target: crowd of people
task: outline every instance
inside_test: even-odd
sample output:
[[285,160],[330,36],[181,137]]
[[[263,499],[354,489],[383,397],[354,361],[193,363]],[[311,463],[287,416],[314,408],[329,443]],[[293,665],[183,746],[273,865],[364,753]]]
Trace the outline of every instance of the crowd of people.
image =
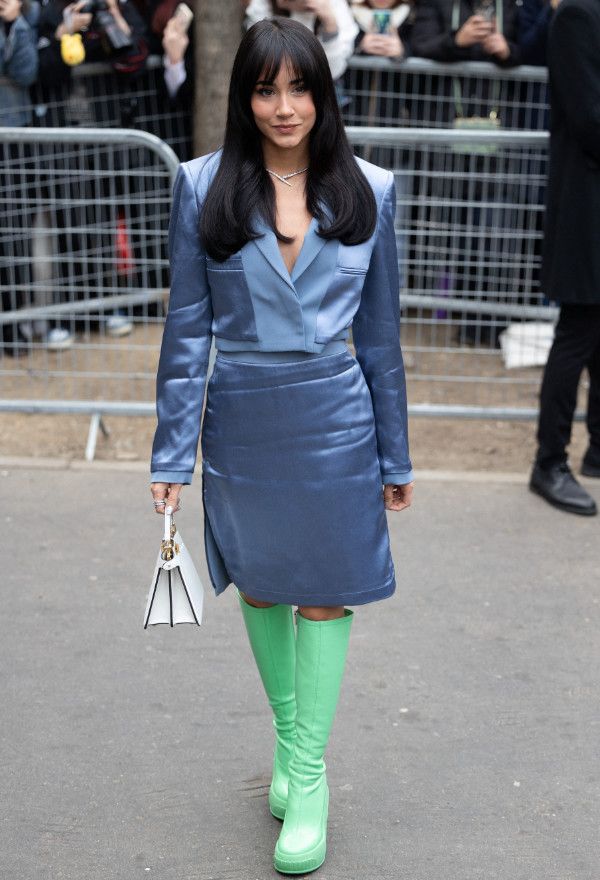
[[[143,88],[131,99],[152,55],[163,59],[151,82],[153,106],[170,109],[189,125],[185,142],[191,142],[194,71],[194,13],[184,2],[173,0],[0,0],[0,125],[118,125],[122,127],[147,127],[142,120],[154,116]],[[525,63],[544,65],[548,25],[557,0],[346,0],[241,0],[244,26],[273,15],[289,16],[308,26],[321,41],[342,100],[345,69],[353,54],[384,57],[398,62],[412,56],[446,62],[490,61],[503,68]],[[75,92],[82,85],[72,77],[76,66],[105,61],[113,70],[113,84],[98,104],[105,118],[95,118],[96,106],[90,95]],[[24,284],[16,284],[7,267],[0,266],[0,287],[3,311],[25,305]],[[75,339],[73,325],[58,322],[47,324],[44,339],[49,350],[69,347]],[[27,343],[16,323],[4,325],[0,342],[6,354],[27,353]],[[105,329],[114,336],[132,333],[134,324],[124,312],[106,313]],[[153,130],[181,153],[168,130]],[[450,84],[446,82],[448,115],[455,113]],[[52,225],[61,227],[62,217],[55,217]]]
[[[29,89],[36,81],[48,97],[68,80],[75,65],[107,59],[118,74],[131,75],[143,69],[149,54],[163,57],[165,95],[171,100],[188,97],[193,85],[193,12],[178,0],[40,0],[0,0],[0,73],[4,78],[0,91],[0,110],[3,125],[28,124]],[[556,0],[364,0],[243,0],[245,27],[274,14],[293,17],[314,31],[323,45],[335,80],[343,76],[350,57],[355,53],[401,60],[411,56],[447,62],[488,60],[501,66],[544,65],[548,25]]]

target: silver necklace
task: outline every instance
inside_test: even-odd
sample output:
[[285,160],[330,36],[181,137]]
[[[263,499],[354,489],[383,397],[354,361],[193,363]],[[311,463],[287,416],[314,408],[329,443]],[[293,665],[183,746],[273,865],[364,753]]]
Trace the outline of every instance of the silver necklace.
[[265,169],[268,173],[272,175],[288,186],[293,186],[288,182],[288,178],[290,178],[303,173],[308,170],[308,166],[304,168],[287,174],[281,175],[267,168]]

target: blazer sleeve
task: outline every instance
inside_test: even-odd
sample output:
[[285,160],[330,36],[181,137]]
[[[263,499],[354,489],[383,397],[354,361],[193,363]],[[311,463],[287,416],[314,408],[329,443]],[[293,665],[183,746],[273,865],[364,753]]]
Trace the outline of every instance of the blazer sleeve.
[[170,218],[168,242],[171,281],[169,307],[163,334],[156,383],[156,408],[158,422],[152,447],[151,482],[191,483],[197,452],[211,341],[212,307],[206,269],[206,257],[198,234],[199,210],[192,178],[186,164],[181,164],[174,185],[172,210]]
[[374,412],[379,460],[383,483],[404,484],[411,482],[413,477],[408,445],[406,383],[400,343],[400,315],[398,257],[394,225],[396,210],[396,193],[393,175],[390,171],[379,213],[374,247],[362,292],[360,304],[353,321],[353,339],[357,357],[371,394]]

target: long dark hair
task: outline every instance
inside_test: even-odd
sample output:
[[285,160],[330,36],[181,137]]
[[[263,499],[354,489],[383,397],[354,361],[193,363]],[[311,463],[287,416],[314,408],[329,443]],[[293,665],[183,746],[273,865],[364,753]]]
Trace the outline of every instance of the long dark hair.
[[[269,224],[281,242],[293,241],[277,230],[275,216],[275,192],[272,179],[264,167],[260,132],[255,123],[251,107],[251,96],[259,79],[271,83],[276,77],[282,64],[286,62],[311,93],[316,111],[316,120],[309,136],[309,168],[306,187],[308,211],[319,220],[319,234],[326,239],[338,238],[344,245],[354,245],[366,240],[374,232],[376,221],[376,204],[372,189],[356,162],[346,136],[327,59],[321,44],[308,28],[292,19],[276,17],[258,22],[244,34],[234,61],[229,91],[227,120],[222,155],[218,169],[206,197],[200,222],[200,233],[207,252],[213,259],[222,261],[258,235],[252,228],[252,217],[256,212]],[[329,221],[320,204],[320,200],[327,206],[333,219]]]

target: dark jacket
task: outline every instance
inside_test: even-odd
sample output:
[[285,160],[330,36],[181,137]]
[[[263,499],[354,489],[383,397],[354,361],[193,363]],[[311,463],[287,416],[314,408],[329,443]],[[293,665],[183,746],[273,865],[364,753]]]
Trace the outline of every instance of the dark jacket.
[[553,10],[548,0],[523,0],[518,17],[518,41],[522,51],[522,63],[537,66],[547,66],[547,50],[548,32]]
[[[454,38],[456,32],[452,26],[454,0],[419,0],[416,5],[415,19],[410,39],[411,51],[414,56],[427,58],[441,62],[476,61],[490,61],[502,67],[516,66],[521,62],[521,52],[517,42],[517,7],[516,0],[499,0],[503,5],[503,25],[502,30],[510,50],[510,56],[504,61],[484,53],[478,45],[465,48],[457,47]],[[460,0],[459,28],[473,15],[478,4],[478,0]]]
[[0,126],[21,126],[31,124],[31,111],[28,87],[37,79],[38,63],[36,27],[39,16],[39,4],[32,3],[26,13],[20,15],[12,22],[0,21]]
[[554,15],[550,28],[548,53],[551,105],[551,124],[550,159],[542,279],[543,289],[548,297],[561,303],[600,304],[600,0],[563,0]]

